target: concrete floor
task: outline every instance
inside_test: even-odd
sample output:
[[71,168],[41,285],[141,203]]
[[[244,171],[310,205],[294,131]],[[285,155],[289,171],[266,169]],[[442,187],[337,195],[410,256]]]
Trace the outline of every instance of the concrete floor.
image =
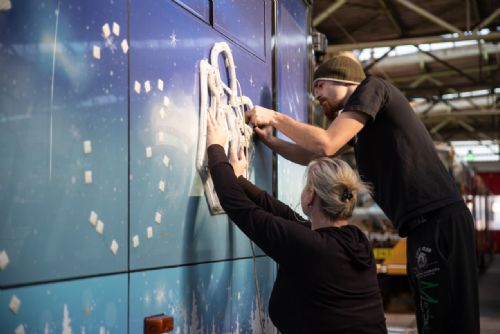
[[[496,254],[491,265],[485,273],[480,276],[479,280],[480,310],[481,334],[500,334],[500,254]],[[416,328],[415,316],[410,313],[386,313],[386,321],[389,334],[401,334],[399,333],[410,334],[417,333]]]
[[480,276],[479,282],[480,304],[481,328],[481,334],[496,334],[500,333],[500,254],[496,254],[491,265],[488,269],[487,272]]

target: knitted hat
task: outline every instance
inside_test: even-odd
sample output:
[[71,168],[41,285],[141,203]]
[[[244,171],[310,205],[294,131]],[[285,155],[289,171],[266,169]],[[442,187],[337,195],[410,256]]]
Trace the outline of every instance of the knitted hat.
[[359,84],[366,76],[361,65],[355,60],[347,56],[336,56],[321,64],[315,71],[313,84],[314,83],[319,80],[325,80],[334,81],[351,84]]

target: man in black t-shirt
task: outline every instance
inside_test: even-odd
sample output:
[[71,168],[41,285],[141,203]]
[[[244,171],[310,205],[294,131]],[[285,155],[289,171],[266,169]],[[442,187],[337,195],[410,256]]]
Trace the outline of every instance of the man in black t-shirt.
[[[324,63],[315,71],[314,78],[315,97],[319,100],[325,115],[333,121],[327,130],[297,121],[286,115],[258,106],[247,112],[247,118],[256,126],[255,131],[269,147],[286,158],[297,163],[306,164],[315,156],[333,156],[347,143],[353,139],[357,164],[361,177],[373,185],[375,200],[391,220],[402,237],[407,237],[407,271],[415,302],[419,333],[479,333],[479,308],[473,219],[453,180],[437,156],[431,137],[403,94],[391,84],[377,77],[366,77],[359,63],[347,56],[337,56]],[[271,125],[291,139],[296,143],[285,142],[271,135]]]

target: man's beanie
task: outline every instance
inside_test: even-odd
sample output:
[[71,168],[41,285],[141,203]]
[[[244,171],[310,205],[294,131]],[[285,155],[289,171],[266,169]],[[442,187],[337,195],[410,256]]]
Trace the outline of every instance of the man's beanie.
[[323,63],[315,70],[314,77],[314,83],[319,80],[325,80],[334,81],[351,84],[358,84],[365,79],[366,76],[361,65],[355,60],[347,56],[336,56]]

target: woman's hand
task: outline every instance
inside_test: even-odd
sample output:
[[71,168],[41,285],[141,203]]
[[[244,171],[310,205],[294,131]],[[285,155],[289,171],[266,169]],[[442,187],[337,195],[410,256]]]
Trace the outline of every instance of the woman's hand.
[[247,167],[248,169],[248,164],[246,156],[244,151],[243,146],[240,146],[239,151],[237,154],[236,149],[232,144],[230,151],[230,162],[233,168],[234,172],[236,176],[237,177],[241,176],[246,177]]
[[222,115],[221,116],[219,112],[215,117],[209,110],[207,120],[207,134],[206,141],[207,149],[211,145],[216,144],[220,145],[224,147],[226,143],[228,137],[228,133],[227,128],[223,122],[225,120]]

